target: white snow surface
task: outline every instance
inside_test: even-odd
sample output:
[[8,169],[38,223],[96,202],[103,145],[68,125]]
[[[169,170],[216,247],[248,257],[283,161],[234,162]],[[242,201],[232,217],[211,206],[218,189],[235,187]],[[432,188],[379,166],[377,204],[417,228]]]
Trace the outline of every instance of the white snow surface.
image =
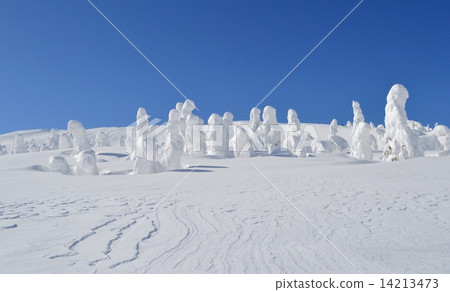
[[[129,175],[134,167],[124,147],[94,147],[100,176],[81,176],[65,175],[51,170],[48,164],[49,156],[64,157],[72,167],[76,165],[71,149],[64,149],[0,156],[0,273],[291,273],[450,273],[450,156],[434,157],[434,151],[423,157],[391,163],[378,162],[382,153],[378,153],[372,162],[356,161],[345,153],[319,154],[314,157],[291,158],[272,156],[232,159],[222,159],[182,155],[180,169],[155,174]],[[104,131],[110,145],[126,132],[124,128],[86,129],[88,139],[95,138],[99,132]],[[33,139],[38,143],[46,143],[52,132],[45,130],[20,131],[27,142]],[[11,150],[14,133],[0,135],[0,143]],[[338,134],[349,141],[352,129],[338,125]],[[314,125],[322,139],[328,136],[329,125]],[[340,250],[334,248],[321,233]],[[262,171],[271,184],[258,172]],[[296,208],[292,206],[283,196],[284,194]],[[66,132],[59,130],[53,133],[61,134]]]

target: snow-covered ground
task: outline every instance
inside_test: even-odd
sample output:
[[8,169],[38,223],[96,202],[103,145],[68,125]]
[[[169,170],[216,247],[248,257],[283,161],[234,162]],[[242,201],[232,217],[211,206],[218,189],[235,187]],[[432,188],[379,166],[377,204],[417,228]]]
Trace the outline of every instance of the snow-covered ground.
[[[181,169],[154,174],[126,175],[133,170],[133,161],[128,159],[124,147],[95,147],[101,176],[73,176],[49,171],[48,159],[52,155],[62,155],[72,164],[71,150],[56,150],[0,156],[0,273],[310,273],[450,273],[450,157],[424,157],[390,163],[358,161],[343,153],[319,154],[314,157],[290,157],[272,156],[235,159],[219,159],[183,156]],[[49,130],[22,131],[26,141],[32,137],[41,144],[49,137]],[[125,132],[124,128],[87,129],[90,140],[101,129],[115,140]],[[0,135],[0,143],[11,149],[12,134]],[[317,132],[324,138],[328,135],[328,125],[316,125]],[[339,136],[349,139],[351,129],[339,127]]]

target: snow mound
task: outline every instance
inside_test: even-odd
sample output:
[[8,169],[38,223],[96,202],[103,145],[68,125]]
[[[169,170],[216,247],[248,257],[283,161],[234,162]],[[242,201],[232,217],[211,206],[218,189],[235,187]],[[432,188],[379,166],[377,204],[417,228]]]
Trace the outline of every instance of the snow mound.
[[52,155],[49,159],[49,163],[50,167],[53,171],[62,173],[67,175],[72,173],[72,171],[69,165],[64,157],[57,155],[53,156]]
[[162,168],[159,162],[150,161],[146,159],[140,157],[136,157],[135,159],[134,166],[134,170],[132,174],[148,174],[160,172],[162,171]]
[[99,175],[99,170],[97,166],[97,160],[96,155],[94,151],[90,149],[86,150],[84,150],[80,152],[76,155],[76,165],[74,171],[75,175]]

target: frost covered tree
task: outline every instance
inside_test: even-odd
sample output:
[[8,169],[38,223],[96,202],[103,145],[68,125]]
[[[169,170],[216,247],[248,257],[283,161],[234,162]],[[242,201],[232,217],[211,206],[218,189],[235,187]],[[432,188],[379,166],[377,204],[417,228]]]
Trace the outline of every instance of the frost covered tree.
[[[172,109],[169,113],[169,117],[168,122],[164,131],[164,137],[165,141],[162,147],[162,157],[156,157],[154,156],[145,158],[137,156],[135,161],[133,174],[142,174],[155,173],[179,168],[184,144],[183,139],[180,134],[180,121],[179,123],[180,112],[176,109]],[[153,147],[161,147],[158,145],[153,145]]]
[[0,155],[5,155],[9,152],[7,152],[7,147],[5,145],[1,145],[0,143]]
[[74,137],[73,142],[73,148],[74,146],[73,154],[77,154],[85,150],[90,150],[91,146],[86,133],[85,129],[82,124],[78,121],[74,120],[70,120],[68,123],[68,132]]
[[80,152],[76,155],[76,164],[74,169],[74,173],[77,175],[99,175],[99,170],[97,166],[97,160],[96,155],[94,151],[90,149],[86,150],[84,150]]
[[283,143],[283,147],[288,151],[295,155],[296,149],[296,145],[297,147],[301,134],[300,121],[298,117],[297,112],[293,109],[289,109],[287,115],[287,119],[288,123],[285,136]]
[[27,151],[27,146],[25,142],[24,138],[22,134],[15,133],[14,136],[14,140],[13,149],[12,153],[15,154],[26,153]]
[[71,138],[72,136],[68,133],[62,133],[59,137],[59,141],[58,143],[59,149],[66,149],[71,148],[73,147],[73,143]]
[[256,131],[260,125],[261,123],[260,119],[261,115],[261,111],[260,109],[255,107],[254,109],[253,107],[250,113],[250,117],[249,124],[252,131]]
[[263,124],[266,125],[277,125],[278,123],[276,115],[276,109],[270,106],[266,106],[263,111]]
[[135,153],[135,157],[147,158],[147,136],[149,132],[148,116],[146,111],[144,108],[140,107],[137,112],[136,119],[136,138]]
[[[189,115],[193,113],[191,112],[196,108],[195,105],[194,101],[187,99],[186,99],[181,108],[179,121],[180,135],[183,139],[184,140],[185,139],[186,127],[187,127],[186,120]],[[179,108],[179,103],[177,103],[176,107]]]
[[64,157],[57,155],[55,156],[51,156],[49,159],[49,163],[50,167],[53,171],[62,173],[68,175],[68,174],[72,174],[72,171],[69,165]]
[[176,110],[181,114],[184,104],[183,102],[178,102],[175,107]]
[[252,143],[250,138],[244,129],[240,125],[236,125],[234,128],[234,133],[229,142],[230,148],[229,148],[235,158],[241,158],[250,157],[254,156],[254,147],[252,147]]
[[183,155],[183,142],[181,137],[178,132],[172,131],[169,127],[165,135],[166,141],[164,145],[163,150],[164,154],[162,159],[161,164],[164,170],[171,170],[179,168],[182,155]]
[[123,147],[125,146],[126,136],[127,135],[121,135],[117,138],[116,145],[116,146]]
[[335,147],[336,150],[340,152],[344,151],[348,148],[349,148],[348,142],[342,137],[338,135],[337,136],[338,130],[338,124],[336,119],[333,119],[329,127],[329,133],[328,140],[329,140],[334,143]]
[[51,129],[50,135],[51,135],[48,139],[47,146],[50,150],[54,150],[59,148],[59,143],[60,135],[58,134],[56,129]]
[[194,101],[187,99],[183,104],[183,106],[181,112],[181,116],[182,118],[186,118],[189,114],[192,114],[192,112],[196,107]]
[[[185,145],[184,148],[186,153],[190,155],[196,153],[200,154],[205,147],[201,147],[201,137],[198,137],[194,136],[194,130],[199,130],[197,129],[193,129],[197,126],[199,126],[203,124],[203,120],[201,119],[197,116],[193,114],[190,114],[186,119],[185,141]],[[200,138],[200,141],[197,140]]]
[[213,113],[208,120],[208,130],[206,134],[206,141],[205,139],[206,147],[206,154],[221,157],[226,157],[227,155],[225,151],[224,144],[223,118],[219,114]]
[[431,132],[431,134],[435,136],[438,140],[444,150],[450,150],[450,129],[447,127],[443,125],[437,125]]
[[377,142],[377,146],[378,144],[379,148],[382,148],[383,146],[384,137],[385,133],[385,129],[383,125],[381,124],[375,128],[375,137]]
[[28,152],[39,152],[40,150],[40,146],[38,146],[33,138],[29,141],[28,146]]
[[329,126],[329,139],[330,141],[332,137],[337,135],[338,128],[338,124],[336,119],[333,119]]
[[232,127],[233,123],[234,116],[233,115],[231,112],[225,112],[223,116],[223,141],[224,150],[226,154],[227,157],[230,157],[231,155],[229,146],[231,137],[230,136],[230,128]]
[[356,127],[354,133],[353,131],[352,140],[351,155],[355,158],[361,160],[372,160],[373,156],[371,141],[370,136],[370,127],[366,122],[361,122]]
[[180,136],[179,122],[177,122],[179,113],[176,109],[170,111],[169,116],[169,121],[166,128],[164,133],[165,137],[165,143],[163,147],[163,157],[159,163],[161,166],[162,170],[170,170],[179,168],[182,155],[183,155],[183,145],[184,147],[183,137]]
[[353,157],[360,160],[372,160],[373,156],[370,134],[370,126],[364,122],[364,117],[362,111],[358,102],[353,101],[352,105],[353,107],[354,117],[352,135],[351,152],[350,152]]
[[267,154],[271,154],[280,148],[281,132],[274,128],[278,125],[276,114],[276,109],[270,106],[266,106],[263,111],[263,122],[261,126],[263,134],[262,135],[262,140],[264,144],[267,149]]
[[352,133],[356,130],[357,125],[361,122],[364,122],[364,116],[360,107],[360,104],[356,101],[352,101],[353,113],[354,113],[353,124],[352,123],[353,128]]
[[46,144],[41,144],[40,149],[41,152],[45,151],[49,151],[50,150]]
[[298,117],[297,112],[293,109],[289,109],[287,115],[288,125],[295,125],[300,126],[300,121]]
[[385,123],[386,131],[384,137],[384,145],[383,150],[384,152],[383,161],[395,161],[407,159],[424,155],[421,148],[419,147],[418,136],[414,134],[408,126],[408,120],[405,108],[406,102],[409,96],[407,89],[402,84],[395,84],[390,90],[387,96],[387,103],[385,109]]
[[[183,136],[185,145],[184,146],[184,151],[190,155],[194,154],[203,154],[206,148],[204,144],[204,133],[198,128],[203,125],[203,120],[191,112],[187,116],[185,119],[185,131]],[[180,129],[181,132],[181,126]]]
[[174,138],[178,139],[181,144],[183,145],[183,137],[179,134],[180,132],[180,121],[179,123],[181,113],[177,110],[176,109],[172,109],[169,113],[167,127],[165,132],[166,136],[168,132],[174,133],[178,133],[178,135],[174,135]]
[[95,137],[94,142],[95,147],[104,147],[109,146],[108,139],[108,135],[103,131],[99,131],[101,132],[97,132]]

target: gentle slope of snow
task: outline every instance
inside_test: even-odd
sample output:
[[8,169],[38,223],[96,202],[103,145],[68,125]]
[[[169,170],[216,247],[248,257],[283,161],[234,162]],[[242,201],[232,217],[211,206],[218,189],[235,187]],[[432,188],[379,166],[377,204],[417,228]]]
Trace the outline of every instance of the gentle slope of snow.
[[[63,155],[72,166],[74,162],[70,149],[0,156],[0,273],[88,273],[122,240],[121,244],[94,272],[107,273],[355,273],[359,271],[369,273],[450,273],[450,181],[450,157],[426,157],[392,163],[362,163],[342,154],[321,154],[311,158],[260,157],[237,159],[213,159],[183,156],[182,165],[199,166],[189,175],[191,168],[148,175],[122,175],[133,171],[133,161],[127,160],[124,147],[95,148],[100,173],[112,175],[90,176],[71,176],[49,171],[48,158],[52,155]],[[252,165],[252,163],[357,267],[357,271]],[[168,194],[167,199],[154,211],[150,211]],[[324,136],[328,131],[328,125],[323,125]],[[349,134],[339,129],[341,136]],[[172,189],[188,175],[176,189]]]

